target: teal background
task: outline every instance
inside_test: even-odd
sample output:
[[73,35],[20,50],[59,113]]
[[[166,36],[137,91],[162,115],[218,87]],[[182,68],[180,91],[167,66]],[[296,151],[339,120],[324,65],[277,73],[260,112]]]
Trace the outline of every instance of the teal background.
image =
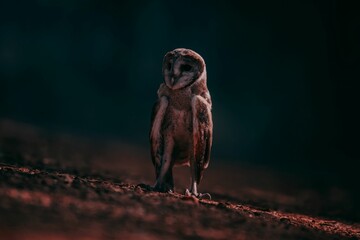
[[306,176],[310,174],[328,178],[349,186],[358,171],[360,154],[359,145],[359,89],[360,23],[355,1],[261,1],[93,1],[60,1],[30,0],[26,1],[0,1],[0,117],[29,123],[51,130],[101,138],[115,139],[149,148],[148,137],[151,107],[156,99],[156,91],[162,80],[161,72],[162,58],[167,51],[180,47],[191,48],[203,56],[207,64],[209,88],[213,98],[214,132],[213,158],[274,168],[286,172],[297,172]]

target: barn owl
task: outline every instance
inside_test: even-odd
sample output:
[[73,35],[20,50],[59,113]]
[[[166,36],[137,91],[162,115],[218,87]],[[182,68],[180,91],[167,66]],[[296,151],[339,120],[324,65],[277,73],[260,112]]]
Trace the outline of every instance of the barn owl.
[[153,108],[151,123],[150,137],[152,161],[155,167],[156,179],[154,190],[162,192],[172,192],[174,189],[174,184],[172,170],[173,166],[182,165],[190,166],[191,176],[191,181],[190,192],[187,188],[185,194],[194,196],[200,198],[207,196],[210,198],[210,194],[203,194],[199,193],[197,188],[203,176],[203,171],[207,168],[209,163],[212,144],[213,126],[211,110],[212,104],[210,94],[207,87],[207,81],[206,66],[202,57],[197,53],[189,49],[179,48],[169,52],[164,56],[162,69],[164,81],[160,86],[157,93],[158,99]]

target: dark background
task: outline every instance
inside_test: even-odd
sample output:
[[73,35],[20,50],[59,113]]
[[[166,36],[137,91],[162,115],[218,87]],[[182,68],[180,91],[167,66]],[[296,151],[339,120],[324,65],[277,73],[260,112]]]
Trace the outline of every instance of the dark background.
[[161,68],[163,55],[168,51],[180,47],[190,48],[201,54],[207,63],[208,85],[213,99],[214,133],[213,161],[223,160],[269,167],[285,172],[297,173],[303,176],[324,176],[339,183],[351,184],[358,172],[360,154],[359,141],[359,79],[360,34],[359,11],[356,5],[350,1],[223,1],[72,1],[0,1],[0,117],[28,123],[47,129],[98,138],[114,139],[149,148],[148,137],[151,107],[156,98],[156,91],[162,81]]

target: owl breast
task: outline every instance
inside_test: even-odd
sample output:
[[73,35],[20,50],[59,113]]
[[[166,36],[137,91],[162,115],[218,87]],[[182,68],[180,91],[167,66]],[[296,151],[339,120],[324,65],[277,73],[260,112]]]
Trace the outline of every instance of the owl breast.
[[191,104],[192,94],[191,89],[187,88],[185,89],[183,89],[172,91],[170,95],[169,96],[169,104],[174,108],[178,110],[191,111]]
[[177,92],[177,93],[171,95],[169,99],[169,106],[166,112],[164,117],[163,128],[163,134],[172,138],[174,142],[174,147],[173,154],[172,158],[175,165],[181,165],[189,163],[189,155],[192,148],[192,121],[191,98],[191,93],[189,94]]

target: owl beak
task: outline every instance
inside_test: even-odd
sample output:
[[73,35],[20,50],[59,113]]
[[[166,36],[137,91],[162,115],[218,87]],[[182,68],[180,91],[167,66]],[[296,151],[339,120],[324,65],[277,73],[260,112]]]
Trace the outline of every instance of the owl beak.
[[171,85],[173,86],[176,82],[174,77],[171,77]]

